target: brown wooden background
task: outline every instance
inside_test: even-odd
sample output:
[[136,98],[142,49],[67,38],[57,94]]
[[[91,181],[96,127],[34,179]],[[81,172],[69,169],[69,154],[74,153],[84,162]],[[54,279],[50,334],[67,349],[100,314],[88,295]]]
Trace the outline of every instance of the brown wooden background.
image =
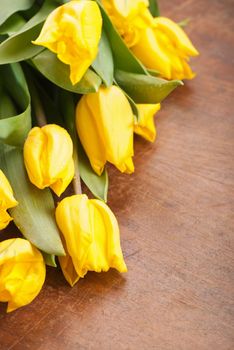
[[182,350],[234,350],[234,293],[233,256],[234,164],[233,160],[234,116],[233,58],[234,48],[234,0],[160,0],[162,13],[178,22],[189,16],[192,20],[187,30],[202,56],[192,62],[198,77],[177,90],[164,104],[157,118],[158,138],[153,146],[137,137],[135,151],[136,173],[132,176],[122,175],[114,170],[110,170],[110,185],[109,203],[119,220],[122,236],[122,245],[129,271],[123,276],[114,271],[103,274],[90,273],[72,289],[66,283],[59,270],[50,269],[42,292],[32,304],[9,315],[5,315],[5,305],[0,305],[0,349],[26,350],[131,349]]

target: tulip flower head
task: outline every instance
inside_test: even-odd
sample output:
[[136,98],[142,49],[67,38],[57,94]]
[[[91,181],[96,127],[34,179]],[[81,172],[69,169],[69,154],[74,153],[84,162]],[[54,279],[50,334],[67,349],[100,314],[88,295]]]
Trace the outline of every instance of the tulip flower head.
[[73,152],[73,146],[71,138],[67,131],[63,128],[54,124],[48,124],[41,128],[35,127],[30,131],[24,145],[24,161],[29,178],[32,183],[39,188],[42,189],[49,187],[59,196],[62,194],[69,184],[74,176],[74,164],[72,156]]
[[43,257],[39,250],[32,245],[29,241],[19,238],[11,239],[0,242],[0,301],[3,302],[8,302],[7,312],[11,312],[20,307],[30,303],[39,293],[44,283],[46,270]]
[[133,151],[133,136],[134,118],[131,107],[126,97],[120,88],[115,86],[109,87],[101,87],[98,92],[85,95],[84,94],[77,105],[76,114],[76,125],[80,140],[84,148],[92,166],[95,172],[100,176],[107,161],[115,165],[121,172],[130,173],[134,172],[134,166],[132,161]]
[[139,112],[139,119],[135,121],[134,130],[135,133],[141,136],[147,140],[147,141],[154,142],[156,137],[156,130],[154,122],[154,117],[156,113],[160,110],[160,104],[137,104],[137,108]]
[[162,77],[169,79],[192,79],[195,75],[192,71],[189,65],[189,60],[190,56],[197,56],[198,52],[195,48],[182,28],[170,19],[163,17],[159,17],[153,18],[148,7],[150,3],[146,0],[103,0],[102,2],[107,12],[116,28],[128,47],[131,49],[134,54],[147,68],[159,71]]
[[146,28],[142,33],[140,39],[136,45],[131,48],[136,57],[141,60],[144,65],[148,68],[158,70],[161,74],[161,76],[170,79],[192,79],[195,75],[192,71],[189,65],[189,60],[190,56],[197,56],[198,52],[195,48],[182,28],[170,19],[163,17],[156,17],[154,20],[154,26]]
[[110,18],[113,23],[120,34],[123,38],[128,47],[131,47],[137,43],[141,34],[141,31],[153,24],[153,19],[148,9],[149,4],[148,0],[102,0],[102,3]]
[[32,44],[44,46],[56,54],[58,58],[64,63],[70,65],[70,79],[73,85],[79,82],[88,68],[94,60],[98,52],[98,46],[101,35],[102,25],[102,17],[98,5],[93,1],[85,0],[87,1],[74,0],[56,8],[47,18],[39,36]]
[[106,204],[99,200],[93,199],[89,200],[86,195],[74,195],[63,199],[56,208],[56,221],[62,233],[65,248],[67,256],[59,257],[59,261],[64,275],[69,284],[72,286],[81,278],[85,276],[88,271],[97,271],[95,272],[107,271],[111,268],[115,268],[120,272],[126,272],[127,268],[124,261],[120,243],[119,230],[117,220],[112,212]]
[[0,230],[4,229],[9,223],[12,219],[10,215],[8,214],[7,209],[11,208],[17,205],[18,203],[15,199],[13,195],[13,191],[10,184],[1,169],[0,170]]

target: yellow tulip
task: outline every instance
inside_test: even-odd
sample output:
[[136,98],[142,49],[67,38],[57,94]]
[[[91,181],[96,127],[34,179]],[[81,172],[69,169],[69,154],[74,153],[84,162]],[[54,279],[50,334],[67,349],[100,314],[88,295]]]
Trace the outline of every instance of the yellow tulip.
[[15,199],[13,195],[13,192],[10,184],[1,169],[0,170],[0,230],[4,229],[9,223],[12,219],[9,214],[8,215],[7,209],[11,208],[17,205],[18,203]]
[[6,227],[7,227],[11,220],[13,220],[11,216],[8,213],[6,209],[0,209],[0,230],[2,230]]
[[153,19],[148,9],[149,4],[148,0],[102,0],[102,3],[110,18],[113,23],[120,34],[122,36],[128,47],[135,45],[138,41],[142,30],[153,23]]
[[40,128],[35,126],[29,133],[24,145],[24,160],[26,168],[30,181],[36,186],[41,189],[49,187],[59,196],[62,194],[69,184],[74,176],[74,164],[72,156],[73,152],[73,144],[70,136],[64,128],[54,124],[49,124]]
[[131,173],[135,170],[132,160],[133,152],[133,136],[134,118],[130,104],[121,89],[115,86],[108,87],[110,88],[101,87],[98,92],[85,95],[81,98],[77,106],[76,113],[76,120],[77,130],[82,144],[93,168],[95,172],[99,175],[101,174],[107,161],[115,165],[121,172]]
[[190,56],[197,56],[198,52],[192,44],[188,37],[181,27],[170,19],[162,17],[158,17],[154,19],[154,25],[147,28],[143,31],[139,40],[136,45],[131,48],[136,57],[141,60],[144,65],[148,68],[158,70],[162,76],[168,79],[192,79],[195,75],[188,64]]
[[97,271],[95,272],[107,271],[111,268],[115,268],[120,272],[126,272],[127,268],[124,261],[120,243],[119,230],[117,221],[114,215],[107,205],[100,200],[92,199],[90,201],[86,195],[74,195],[63,199],[56,208],[56,221],[62,233],[66,253],[66,257],[59,257],[59,261],[64,275],[69,284],[72,286],[81,278],[85,276],[88,271]]
[[101,35],[102,25],[102,17],[98,5],[93,1],[71,1],[53,10],[46,20],[39,37],[32,43],[43,46],[56,53],[58,58],[64,63],[70,65],[70,79],[73,85],[74,84],[78,83],[96,57],[98,50],[98,46]]
[[151,142],[154,142],[156,137],[156,130],[154,122],[154,117],[156,113],[160,110],[160,104],[137,104],[137,108],[139,112],[139,116],[138,120],[135,121],[134,130],[135,133],[141,136],[147,140]]
[[46,270],[44,261],[42,255],[38,249],[33,246],[28,240],[18,238],[1,241],[0,246],[0,302],[8,302],[7,312],[11,312],[20,307],[30,303],[39,293],[44,283]]
[[15,199],[13,195],[13,191],[9,182],[4,174],[0,168],[0,208],[3,209],[7,209],[16,206],[18,203]]

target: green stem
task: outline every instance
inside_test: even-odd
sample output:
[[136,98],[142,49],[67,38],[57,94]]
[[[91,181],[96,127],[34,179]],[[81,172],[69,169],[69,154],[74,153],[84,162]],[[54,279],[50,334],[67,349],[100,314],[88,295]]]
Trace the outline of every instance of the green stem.
[[35,114],[38,125],[39,126],[41,127],[47,124],[47,120],[46,117],[42,104],[35,86],[32,80],[28,80],[29,89],[31,97],[33,107],[35,111]]
[[73,186],[75,194],[82,194],[82,190],[79,172],[79,158],[77,150],[78,150],[77,136],[76,132],[75,119],[75,107],[72,94],[65,91],[60,90],[60,97],[61,107],[64,117],[66,126],[69,133],[72,139],[73,143],[73,157],[75,169],[75,176],[73,180]]

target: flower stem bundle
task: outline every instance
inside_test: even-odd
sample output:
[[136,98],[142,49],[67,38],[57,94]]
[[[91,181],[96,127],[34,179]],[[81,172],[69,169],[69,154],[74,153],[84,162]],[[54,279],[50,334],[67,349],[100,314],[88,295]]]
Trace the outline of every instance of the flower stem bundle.
[[[107,204],[108,182],[108,166],[114,165],[120,172],[130,174],[134,173],[134,135],[138,135],[153,143],[157,134],[153,116],[160,110],[162,101],[179,86],[183,85],[182,79],[191,79],[195,76],[189,64],[191,57],[199,54],[181,27],[170,19],[160,16],[157,0],[117,0],[103,1],[79,0],[7,1],[3,0],[0,5],[0,230],[4,229],[12,219],[22,235],[0,242],[0,302],[8,302],[8,312],[30,303],[39,293],[45,280],[46,264],[55,267],[59,263],[66,280],[72,286],[89,271],[102,272],[114,268],[122,273],[128,271],[121,248],[119,228],[116,217]],[[81,180],[85,183],[94,198],[88,198],[82,191]]]

